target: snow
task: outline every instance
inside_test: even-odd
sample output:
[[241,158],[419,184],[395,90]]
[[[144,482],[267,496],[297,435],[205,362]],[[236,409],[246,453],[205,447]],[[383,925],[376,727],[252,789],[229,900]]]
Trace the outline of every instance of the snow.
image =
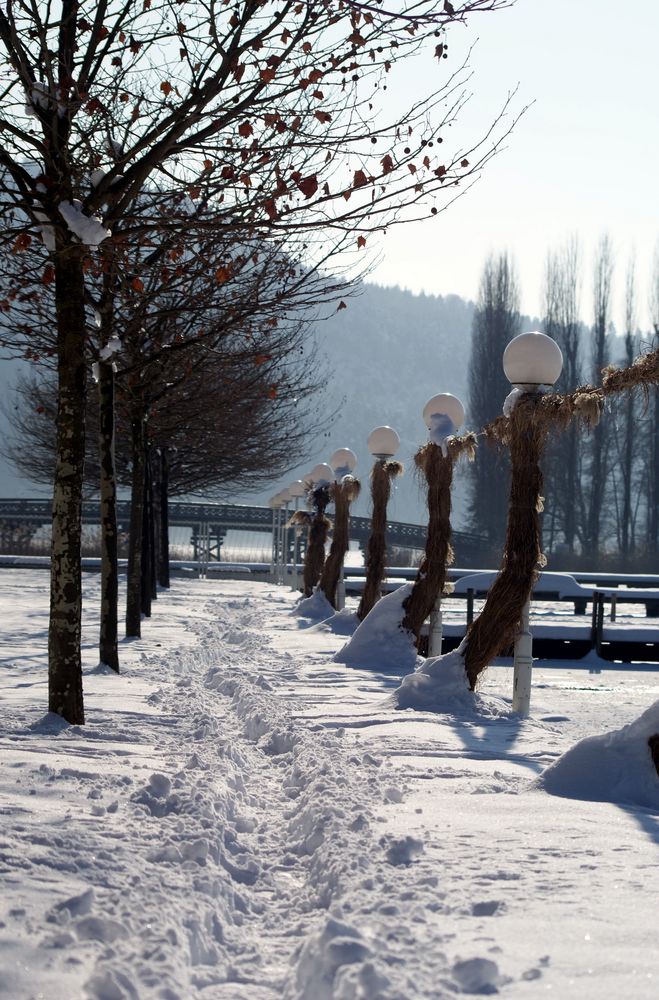
[[50,103],[50,95],[47,86],[37,81],[30,88],[29,96],[26,101],[25,108],[25,112],[30,116],[38,117],[34,108],[39,108],[42,110],[47,110]]
[[536,784],[551,794],[587,800],[607,801],[644,807],[659,813],[659,777],[648,750],[648,739],[653,736],[659,737],[659,700],[637,719],[620,729],[584,739],[568,751],[543,773]]
[[111,236],[111,231],[104,226],[99,218],[95,216],[86,216],[82,211],[79,202],[72,203],[66,200],[59,203],[58,209],[67,226],[71,232],[79,238],[81,242],[91,248],[95,248],[105,239]]
[[507,419],[511,416],[518,401],[526,392],[522,389],[514,387],[504,401],[503,406],[503,414]]
[[293,613],[301,618],[305,618],[315,622],[320,622],[334,615],[334,609],[328,600],[324,592],[317,587],[309,598],[302,598],[298,600],[293,609]]
[[364,669],[332,660],[345,639],[331,628],[291,615],[296,596],[286,588],[246,581],[179,580],[157,600],[142,639],[121,642],[122,675],[116,676],[96,662],[98,576],[85,575],[84,654],[87,725],[71,727],[45,712],[48,576],[42,570],[4,569],[0,575],[3,632],[0,800],[0,999],[119,1000],[429,1000],[488,995],[527,1000],[547,995],[584,1000],[655,1000],[659,970],[656,942],[658,809],[653,776],[642,750],[658,719],[659,670],[605,667],[599,675],[571,662],[536,663],[530,719],[510,713],[510,666],[491,666],[478,697],[465,708],[457,697],[431,712],[394,708],[390,695],[403,676],[371,669],[381,658],[373,652]]
[[44,213],[35,210],[34,213],[35,218],[42,224],[38,227],[41,233],[42,240],[46,249],[52,253],[56,248],[55,234],[52,225],[49,224],[48,216]]
[[418,659],[412,635],[402,629],[401,624],[405,614],[402,605],[412,589],[413,584],[407,583],[381,598],[360,624],[350,639],[334,657],[335,662],[370,670],[383,671],[393,670],[405,673],[414,669]]

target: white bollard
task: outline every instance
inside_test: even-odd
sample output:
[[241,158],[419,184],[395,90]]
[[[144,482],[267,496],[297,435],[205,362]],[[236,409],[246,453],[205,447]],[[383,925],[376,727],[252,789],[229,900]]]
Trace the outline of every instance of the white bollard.
[[344,567],[342,564],[338,582],[336,596],[337,611],[342,611],[345,607],[345,582]]
[[533,658],[532,653],[532,637],[529,626],[530,608],[530,600],[527,600],[523,608],[520,624],[520,631],[516,637],[514,649],[514,661],[512,710],[524,716],[528,716],[530,712],[531,687]]
[[429,657],[437,656],[441,655],[443,634],[443,624],[441,606],[441,595],[436,600],[435,604],[430,616],[429,625],[428,652]]

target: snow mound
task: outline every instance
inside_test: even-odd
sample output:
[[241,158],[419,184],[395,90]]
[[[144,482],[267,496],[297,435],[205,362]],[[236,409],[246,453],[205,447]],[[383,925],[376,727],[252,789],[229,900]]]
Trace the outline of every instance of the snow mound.
[[564,754],[541,774],[533,785],[553,795],[592,801],[604,801],[627,804],[659,810],[659,776],[653,762],[648,742],[649,738],[659,734],[659,699],[636,720],[620,729],[582,740]]
[[473,707],[474,695],[469,689],[461,643],[457,649],[443,655],[426,659],[415,672],[405,677],[400,686],[392,695],[396,707],[401,709],[408,708],[441,711],[452,711],[456,708]]
[[296,975],[296,1000],[337,1000],[376,1000],[390,984],[389,979],[374,969],[371,950],[359,932],[352,926],[330,916],[321,930],[306,942],[302,949]]
[[308,630],[311,632],[329,632],[338,635],[342,635],[351,636],[359,625],[359,621],[355,612],[345,609],[335,613],[325,620],[313,626]]
[[451,714],[474,714],[490,718],[501,718],[510,716],[509,706],[499,698],[481,695],[470,690],[467,678],[463,654],[464,640],[458,648],[440,656],[420,660],[419,665],[415,671],[403,678],[400,686],[393,692],[391,699],[395,708],[402,709],[411,708],[417,710]]
[[406,673],[414,670],[417,663],[417,655],[412,635],[402,629],[401,624],[404,615],[402,604],[413,588],[411,582],[381,598],[357,628],[352,637],[333,657],[333,661],[351,666],[380,671],[392,670],[397,672]]
[[498,986],[505,984],[505,979],[500,974],[496,962],[486,958],[476,957],[471,959],[455,961],[452,971],[453,977],[461,992],[474,995],[491,995],[499,992]]
[[424,846],[423,841],[410,835],[391,838],[383,838],[381,844],[386,847],[386,851],[385,856],[388,863],[393,866],[406,866],[411,864],[424,853]]
[[303,598],[296,604],[291,613],[299,617],[309,619],[315,622],[320,622],[333,616],[335,611],[322,590],[316,588],[311,596],[307,598]]

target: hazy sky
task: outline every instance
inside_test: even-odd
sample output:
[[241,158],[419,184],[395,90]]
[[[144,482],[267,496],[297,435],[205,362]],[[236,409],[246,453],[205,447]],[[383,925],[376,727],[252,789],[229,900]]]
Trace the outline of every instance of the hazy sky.
[[622,319],[622,294],[629,255],[635,247],[640,323],[647,324],[649,275],[659,230],[659,0],[518,0],[512,8],[474,18],[470,28],[455,27],[449,37],[453,60],[467,43],[479,38],[471,60],[473,97],[462,125],[453,128],[466,143],[489,124],[509,91],[519,84],[518,108],[534,101],[506,143],[506,148],[486,168],[477,185],[446,212],[425,223],[392,229],[383,244],[384,258],[373,274],[374,281],[437,294],[454,292],[474,299],[483,262],[489,251],[510,250],[517,263],[524,312],[539,316],[542,308],[542,280],[547,249],[557,247],[574,232],[580,236],[583,257],[582,318],[590,321],[592,257],[598,238],[607,230],[615,248],[614,321],[618,327]]

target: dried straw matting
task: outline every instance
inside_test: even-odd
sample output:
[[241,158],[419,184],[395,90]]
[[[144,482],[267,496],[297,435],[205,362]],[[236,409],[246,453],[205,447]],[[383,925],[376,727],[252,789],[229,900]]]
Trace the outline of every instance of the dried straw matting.
[[501,569],[490,590],[481,614],[468,629],[464,656],[470,687],[474,689],[480,674],[492,659],[510,648],[517,633],[524,605],[530,594],[542,561],[539,513],[542,508],[542,476],[539,463],[547,436],[552,430],[564,428],[575,415],[592,427],[599,419],[602,403],[602,391],[584,386],[570,395],[528,393],[520,397],[510,416],[498,418],[484,430],[488,439],[508,445],[511,459],[511,487],[505,547]]
[[374,464],[371,474],[372,519],[365,561],[366,573],[365,585],[357,612],[360,621],[364,619],[381,595],[381,586],[385,575],[386,555],[386,531],[387,509],[392,480],[403,472],[402,464],[394,460],[378,461]]
[[313,512],[310,518],[304,564],[303,577],[304,597],[311,596],[321,577],[325,559],[325,547],[331,523],[324,513],[330,499],[329,487],[325,486],[309,490],[308,501],[313,508]]
[[428,443],[415,454],[415,464],[426,480],[429,521],[424,556],[411,592],[402,605],[405,612],[402,624],[403,628],[413,633],[418,644],[421,628],[434,606],[437,597],[444,592],[446,581],[446,569],[453,561],[453,551],[451,545],[451,491],[454,463],[461,455],[473,459],[476,448],[476,434],[471,433],[458,437],[449,438],[447,442],[447,456],[443,454],[440,446],[434,443]]
[[345,554],[349,548],[349,513],[350,505],[359,495],[361,487],[359,481],[347,475],[341,483],[334,483],[330,488],[330,496],[334,504],[334,527],[332,540],[329,552],[322,571],[319,585],[331,605],[336,609],[337,605],[337,589]]
[[639,356],[631,366],[622,369],[609,366],[602,371],[604,393],[609,394],[639,388],[643,389],[647,395],[649,385],[659,385],[659,349]]

